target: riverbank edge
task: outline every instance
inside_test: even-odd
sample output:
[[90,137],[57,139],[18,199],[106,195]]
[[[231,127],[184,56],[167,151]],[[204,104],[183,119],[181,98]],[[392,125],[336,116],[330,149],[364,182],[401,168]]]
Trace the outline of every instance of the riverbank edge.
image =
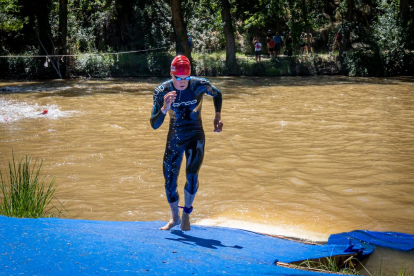
[[[345,54],[343,59],[336,54],[310,54],[291,56],[282,55],[276,58],[270,58],[263,54],[261,61],[256,62],[255,56],[243,55],[237,55],[237,65],[231,69],[227,68],[225,55],[218,53],[209,54],[195,53],[192,60],[192,67],[193,75],[209,77],[220,76],[264,76],[269,77],[335,75],[376,77],[391,76],[414,76],[414,53],[408,53],[401,62],[404,66],[398,69],[390,70],[396,74],[385,74],[378,62],[374,63],[369,55],[356,57],[352,54]],[[61,77],[66,78],[112,78],[135,77],[165,77],[170,75],[170,63],[174,56],[170,53],[161,52],[131,56],[120,56],[116,58],[111,56],[87,55],[69,59],[61,66],[66,66],[67,75]],[[0,80],[11,80],[24,79],[28,80],[39,79],[55,79],[60,78],[56,67],[48,66],[32,58],[18,58],[0,61]]]

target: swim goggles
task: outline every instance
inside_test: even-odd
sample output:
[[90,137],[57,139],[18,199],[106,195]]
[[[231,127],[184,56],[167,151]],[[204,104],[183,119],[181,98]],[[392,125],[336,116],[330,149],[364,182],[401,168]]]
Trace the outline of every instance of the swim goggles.
[[191,77],[189,76],[185,78],[181,78],[174,75],[173,75],[177,81],[187,80],[185,81],[187,81],[191,79]]

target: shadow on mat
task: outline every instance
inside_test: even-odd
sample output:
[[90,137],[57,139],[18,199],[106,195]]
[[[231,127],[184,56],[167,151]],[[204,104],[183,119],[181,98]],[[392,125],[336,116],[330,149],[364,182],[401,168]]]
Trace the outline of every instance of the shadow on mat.
[[169,240],[181,242],[185,244],[202,246],[203,247],[214,249],[218,249],[218,247],[227,247],[231,248],[242,249],[243,247],[237,245],[233,246],[229,246],[223,245],[220,241],[212,239],[207,239],[195,237],[186,234],[182,231],[176,230],[172,230],[171,233],[180,237],[182,238],[173,239],[171,238],[165,238]]

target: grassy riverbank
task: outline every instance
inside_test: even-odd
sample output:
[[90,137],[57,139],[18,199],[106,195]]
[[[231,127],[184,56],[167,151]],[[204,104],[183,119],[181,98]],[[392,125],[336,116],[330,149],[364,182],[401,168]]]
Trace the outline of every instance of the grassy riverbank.
[[[320,54],[288,56],[281,56],[272,59],[263,54],[261,62],[256,62],[254,56],[237,54],[237,67],[230,72],[225,65],[225,52],[209,53],[193,53],[193,74],[201,76],[223,76],[227,75],[252,76],[305,76],[341,74],[353,76],[378,76],[387,75],[384,69],[385,65],[380,65],[370,53],[363,54],[348,53],[342,61],[337,54]],[[68,58],[66,62],[69,78],[81,77],[94,78],[120,77],[165,76],[169,76],[169,69],[174,53],[170,52],[147,52],[141,53],[110,55],[83,55]],[[0,59],[0,78],[12,79],[59,78],[51,61],[46,68],[43,60],[25,57],[25,58]],[[404,67],[400,71],[407,75],[414,75],[414,53],[408,53],[404,59]]]

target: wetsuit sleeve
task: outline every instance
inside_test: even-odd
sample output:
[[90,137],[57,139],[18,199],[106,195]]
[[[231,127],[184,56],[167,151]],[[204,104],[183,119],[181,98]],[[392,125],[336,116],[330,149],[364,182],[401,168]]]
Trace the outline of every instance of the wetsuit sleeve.
[[213,100],[215,109],[215,112],[221,112],[222,104],[222,95],[221,91],[218,90],[215,86],[211,86],[211,91],[209,88],[207,94],[211,96],[213,96]]
[[221,91],[216,88],[215,86],[211,85],[209,81],[203,78],[198,78],[192,77],[191,89],[196,92],[196,94],[202,93],[204,94],[205,93],[213,97],[214,106],[216,112],[221,112],[222,104],[222,95]]
[[158,128],[162,125],[166,115],[161,111],[161,109],[164,103],[163,97],[164,93],[159,93],[158,87],[154,92],[154,93],[153,97],[154,101],[150,122],[153,129],[157,129]]

